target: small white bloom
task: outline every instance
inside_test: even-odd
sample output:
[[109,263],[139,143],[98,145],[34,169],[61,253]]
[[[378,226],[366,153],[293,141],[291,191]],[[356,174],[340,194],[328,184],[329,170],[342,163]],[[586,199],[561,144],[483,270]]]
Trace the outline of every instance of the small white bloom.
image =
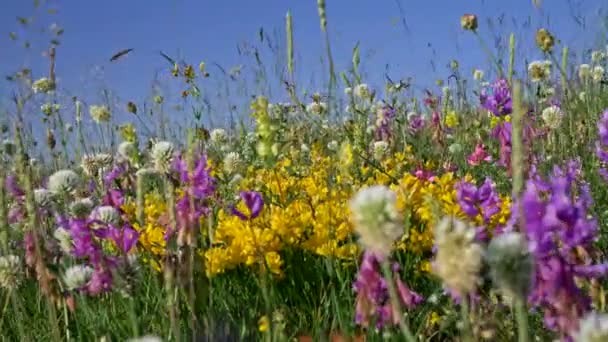
[[591,59],[593,63],[599,63],[603,61],[605,59],[606,55],[603,51],[593,51],[591,54]]
[[85,174],[92,176],[97,176],[98,172],[111,166],[113,159],[112,155],[105,153],[100,153],[92,155],[84,155],[81,161],[81,166]]
[[52,203],[53,199],[53,193],[44,188],[34,189],[34,198],[37,205],[41,207],[46,207],[48,206]]
[[599,82],[603,79],[605,72],[604,68],[598,65],[593,68],[592,74],[592,78],[594,82]]
[[356,85],[353,92],[356,94],[354,95],[363,100],[369,100],[371,97],[371,93],[368,85],[364,83]]
[[304,144],[303,143],[300,147],[301,152],[304,154],[306,154],[310,152],[310,149],[308,145]]
[[344,90],[345,95],[349,96],[353,93],[353,89],[350,87],[346,87]]
[[479,82],[483,80],[484,76],[484,71],[479,69],[475,69],[473,72],[473,78],[477,81]]
[[42,78],[37,80],[32,84],[32,90],[36,93],[47,93],[52,91],[55,89],[55,85],[50,79],[46,78]]
[[227,140],[227,134],[225,130],[221,128],[215,128],[217,129],[213,129],[210,133],[210,139],[213,144],[217,146],[220,146],[224,144]]
[[457,143],[452,143],[448,148],[449,152],[452,154],[457,154],[462,152],[463,148],[461,144]]
[[224,171],[228,174],[231,174],[235,172],[240,168],[241,164],[241,158],[239,153],[237,152],[230,152],[224,157],[223,164]]
[[543,120],[548,127],[552,129],[557,129],[561,125],[563,114],[562,110],[557,106],[553,105],[548,107],[543,110],[541,116]]
[[59,112],[61,108],[62,107],[58,104],[54,103],[46,103],[42,105],[41,106],[41,112],[47,116],[51,116],[54,114]]
[[487,262],[490,267],[490,274],[495,285],[504,292],[505,295],[516,298],[525,298],[529,291],[532,278],[534,264],[524,236],[520,233],[516,232],[508,232],[494,237],[488,246],[486,257]]
[[370,251],[383,254],[389,253],[393,246],[394,241],[403,235],[403,228],[400,224],[400,216],[396,207],[396,194],[387,187],[378,185],[361,189],[351,200],[349,204],[355,229],[359,236],[359,241],[363,248]]
[[528,66],[528,72],[533,83],[534,82],[539,82],[545,80],[549,78],[551,74],[552,65],[551,61],[546,60],[544,61],[537,61],[531,62]]
[[331,151],[337,151],[339,145],[337,141],[333,140],[332,141],[328,143],[327,148]]
[[134,142],[124,141],[119,144],[119,145],[117,149],[118,154],[120,158],[122,158],[126,160],[130,160],[137,152],[137,147]]
[[101,106],[97,105],[91,105],[89,108],[89,113],[92,119],[98,124],[103,123],[110,121],[111,117],[111,113],[108,107],[104,105]]
[[78,218],[83,218],[89,216],[94,206],[93,201],[89,198],[82,198],[76,200],[70,204],[69,209],[71,214]]
[[0,287],[7,289],[14,289],[19,285],[22,271],[22,267],[21,258],[17,256],[13,255],[8,255],[6,256],[0,256]]
[[158,141],[152,148],[150,155],[156,169],[161,172],[165,173],[169,171],[174,155],[174,146],[171,142],[165,141]]
[[128,342],[163,342],[163,341],[160,337],[149,335],[148,336],[144,336],[139,338],[133,338],[128,340]]
[[601,342],[608,341],[608,315],[604,314],[599,314],[595,312],[591,312],[584,317],[580,319],[579,324],[579,330],[573,336],[574,342]]
[[101,206],[93,210],[91,214],[91,219],[98,220],[102,222],[107,224],[111,224],[115,226],[119,226],[121,219],[120,214],[117,209],[111,206]]
[[68,290],[73,290],[78,289],[86,285],[90,280],[93,274],[94,270],[90,266],[84,265],[75,265],[68,268],[65,272],[63,279],[65,285]]
[[56,194],[60,194],[69,193],[73,191],[77,188],[80,183],[80,178],[74,171],[67,169],[63,169],[65,170],[60,170],[51,175],[48,180],[48,189],[52,192]]
[[385,141],[375,141],[373,145],[373,154],[375,159],[377,160],[381,160],[387,154],[389,150],[389,146],[387,142]]
[[309,114],[320,115],[326,113],[327,109],[327,104],[324,102],[316,102],[314,101],[307,105],[306,110]]
[[578,75],[581,80],[586,80],[591,74],[591,68],[589,64],[580,64],[578,68]]

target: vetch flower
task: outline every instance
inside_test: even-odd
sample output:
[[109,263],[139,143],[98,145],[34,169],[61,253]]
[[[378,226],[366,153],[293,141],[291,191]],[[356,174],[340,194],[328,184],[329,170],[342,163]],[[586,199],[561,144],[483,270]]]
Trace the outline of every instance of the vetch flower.
[[263,209],[264,203],[263,199],[260,193],[253,191],[244,191],[240,193],[240,198],[244,203],[248,210],[248,213],[244,213],[238,209],[234,205],[231,209],[233,214],[237,216],[243,220],[251,220],[257,218]]
[[400,220],[400,216],[396,207],[396,194],[388,188],[380,185],[362,188],[350,201],[351,218],[352,218],[356,231],[359,236],[359,242],[364,249],[381,255],[388,254],[392,248],[395,241],[402,236],[404,232]]
[[490,90],[486,89],[482,90],[480,97],[480,100],[482,107],[490,111],[496,116],[504,116],[512,113],[512,99],[509,85],[506,79],[499,79],[491,85]]
[[471,153],[467,159],[468,164],[474,166],[481,164],[482,161],[488,162],[492,161],[492,157],[487,153],[486,148],[484,144],[478,143],[475,148],[474,152]]

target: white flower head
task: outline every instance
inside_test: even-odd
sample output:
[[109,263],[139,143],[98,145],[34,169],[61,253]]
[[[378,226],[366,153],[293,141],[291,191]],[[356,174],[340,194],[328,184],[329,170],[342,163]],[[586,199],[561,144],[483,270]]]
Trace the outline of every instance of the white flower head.
[[508,297],[525,298],[530,288],[534,266],[532,258],[525,239],[521,233],[515,232],[508,232],[497,236],[492,239],[488,246],[486,257],[487,262],[490,267],[490,274],[495,285],[505,293]]
[[475,69],[473,72],[473,78],[477,81],[479,82],[483,80],[484,76],[484,71],[479,69]]
[[546,60],[544,61],[537,61],[531,62],[528,66],[528,72],[532,82],[538,82],[546,80],[550,77],[551,73],[552,65],[551,61]]
[[380,160],[384,157],[386,156],[389,151],[389,145],[386,141],[380,140],[382,141],[377,141],[373,143],[373,153],[374,157],[376,160]]
[[403,228],[400,223],[400,216],[396,207],[396,194],[387,187],[378,185],[361,189],[351,200],[349,204],[355,229],[359,236],[359,242],[364,249],[378,253],[387,254],[392,249],[394,241],[403,235]]
[[309,114],[320,115],[321,115],[327,112],[327,104],[324,102],[319,102],[313,101],[307,105],[306,110]]
[[93,201],[89,198],[80,198],[71,203],[69,207],[69,212],[77,218],[84,218],[89,216],[94,206]]
[[0,287],[7,289],[12,289],[16,288],[19,284],[21,279],[22,271],[22,265],[21,258],[17,256],[13,255],[8,255],[6,256],[0,256]]
[[53,81],[47,78],[42,78],[33,82],[32,86],[32,90],[36,93],[48,93],[54,90],[55,89],[55,85]]
[[65,170],[60,170],[51,175],[48,180],[48,189],[52,192],[56,194],[64,194],[69,193],[73,191],[79,186],[80,182],[80,177],[74,171],[67,169],[63,169]]
[[604,314],[599,314],[595,312],[591,312],[579,320],[579,328],[577,332],[573,335],[574,342],[601,342],[608,341],[608,315]]
[[85,174],[89,176],[95,176],[102,170],[111,166],[113,159],[112,155],[105,153],[97,153],[99,154],[87,155],[83,156],[81,162],[81,166]]
[[52,203],[54,198],[53,193],[48,190],[43,188],[39,188],[34,190],[34,195],[35,203],[40,207],[47,207]]
[[224,129],[220,128],[215,128],[217,129],[213,129],[210,133],[210,139],[213,145],[220,146],[222,145],[226,142],[228,137],[226,132]]
[[134,142],[124,141],[119,144],[117,151],[119,157],[125,160],[131,160],[131,159],[137,152],[137,147]]
[[147,335],[149,336],[145,336],[138,338],[133,338],[128,340],[128,342],[163,342],[163,340],[159,337],[151,335]]
[[606,56],[605,52],[597,50],[596,51],[592,51],[591,55],[591,59],[593,63],[599,63],[603,61],[606,57]]
[[592,78],[595,83],[599,82],[604,79],[605,70],[603,67],[598,65],[599,66],[595,66],[592,71]]
[[109,122],[111,118],[111,113],[108,107],[104,105],[91,105],[89,108],[89,113],[92,119],[98,124],[103,123]]
[[349,96],[353,93],[353,89],[350,87],[346,87],[344,90],[345,95]]
[[60,104],[54,103],[46,103],[42,105],[41,106],[41,112],[47,116],[51,116],[54,114],[59,112],[61,108]]
[[553,105],[548,107],[543,110],[541,116],[547,127],[553,129],[557,129],[561,125],[562,119],[564,115],[560,107],[555,105]]
[[63,279],[65,285],[68,290],[73,290],[81,288],[87,284],[90,280],[92,276],[94,271],[92,267],[85,265],[75,265],[68,268],[65,272]]
[[371,92],[368,85],[364,83],[362,83],[355,86],[353,93],[354,91],[355,96],[363,100],[367,100],[371,99]]
[[71,235],[69,231],[63,228],[59,227],[58,226],[53,233],[53,237],[56,239],[59,244],[59,246],[63,252],[67,254],[71,253],[71,252],[73,248],[73,240]]
[[458,154],[462,152],[463,148],[461,144],[457,143],[452,143],[448,148],[449,152],[452,154]]
[[437,225],[434,232],[437,249],[436,257],[434,267],[434,273],[450,288],[456,291],[461,295],[465,295],[475,289],[480,280],[479,274],[481,270],[482,264],[483,249],[479,244],[475,242],[475,230],[464,222],[452,217],[445,217]]
[[339,146],[338,142],[336,140],[332,140],[327,144],[327,148],[331,151],[337,151]]
[[590,77],[591,73],[591,68],[589,64],[580,64],[578,68],[578,75],[581,80],[585,80]]
[[91,219],[97,220],[107,224],[111,224],[115,226],[119,226],[121,219],[120,214],[117,209],[111,206],[101,206],[94,209],[91,214]]
[[240,155],[238,152],[230,152],[225,155],[223,162],[223,166],[224,170],[227,174],[231,174],[239,170],[240,166],[241,166],[242,162]]
[[166,173],[170,170],[171,164],[173,160],[174,154],[174,146],[171,142],[165,141],[160,141],[155,143],[151,151],[150,155],[156,169],[160,172]]

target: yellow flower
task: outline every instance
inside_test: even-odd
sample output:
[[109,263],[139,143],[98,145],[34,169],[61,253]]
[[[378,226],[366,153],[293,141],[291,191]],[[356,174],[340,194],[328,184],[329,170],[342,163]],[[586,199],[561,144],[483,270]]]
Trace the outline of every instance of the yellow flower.
[[269,318],[265,315],[261,317],[258,322],[258,328],[260,332],[266,332],[269,330],[270,326],[270,322]]
[[458,124],[458,117],[455,111],[454,110],[450,110],[445,117],[444,122],[447,128],[453,128],[457,126]]

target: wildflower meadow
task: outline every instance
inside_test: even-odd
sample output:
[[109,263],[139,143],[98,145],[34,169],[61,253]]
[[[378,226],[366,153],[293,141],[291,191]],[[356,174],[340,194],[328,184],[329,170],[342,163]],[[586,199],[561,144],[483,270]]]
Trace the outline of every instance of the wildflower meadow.
[[[548,25],[499,34],[506,44],[500,56],[487,37],[488,23],[481,14],[467,13],[451,18],[456,28],[474,42],[488,62],[470,70],[451,60],[442,80],[422,89],[411,79],[385,76],[381,83],[369,82],[361,64],[366,57],[356,42],[345,69],[333,60],[332,15],[323,0],[309,2],[318,15],[314,24],[323,50],[321,82],[313,89],[299,81],[298,40],[294,37],[296,12],[287,12],[275,39],[260,31],[257,43],[238,50],[253,62],[227,69],[206,60],[188,61],[159,50],[160,76],[146,99],[122,99],[102,84],[92,83],[98,97],[86,97],[83,89],[65,89],[55,66],[61,63],[64,31],[58,23],[46,29],[43,59],[47,70],[18,69],[6,77],[0,119],[0,335],[3,341],[190,341],[608,341],[607,285],[608,261],[608,107],[608,50],[604,41],[574,53]],[[117,63],[139,52],[135,48],[108,53],[109,63]],[[57,1],[34,1],[37,14],[50,16]],[[521,10],[531,12],[553,4],[534,0]],[[20,30],[36,30],[28,17],[17,17]],[[22,42],[18,32],[9,34],[16,52]],[[520,51],[521,41],[531,42],[532,50]],[[210,97],[225,102],[221,107],[212,107]]]

